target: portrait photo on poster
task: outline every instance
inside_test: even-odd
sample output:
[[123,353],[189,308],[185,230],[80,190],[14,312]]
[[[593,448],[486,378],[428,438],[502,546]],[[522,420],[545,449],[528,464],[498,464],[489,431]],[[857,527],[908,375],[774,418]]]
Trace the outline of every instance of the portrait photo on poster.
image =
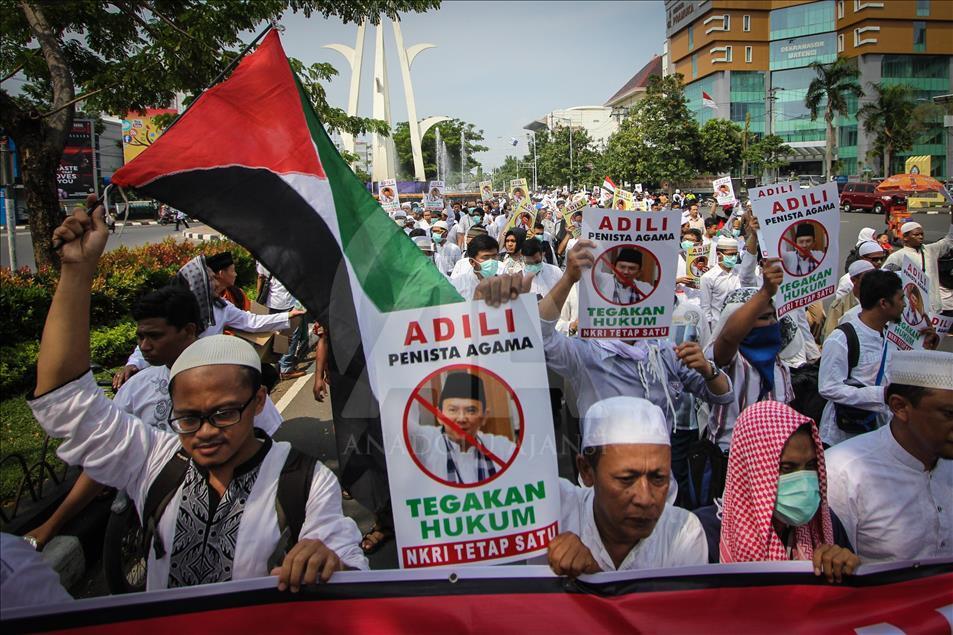
[[778,253],[781,254],[782,266],[788,275],[800,277],[810,274],[824,261],[829,247],[829,237],[823,224],[814,220],[805,220],[792,224],[781,236],[778,246]]
[[602,299],[615,305],[626,306],[640,303],[649,298],[658,286],[661,268],[656,257],[652,252],[633,244],[623,244],[614,246],[600,254],[591,270],[593,287]]
[[908,282],[904,287],[903,292],[904,296],[905,306],[902,316],[903,320],[910,326],[919,330],[928,326],[929,323],[925,308],[925,303],[919,288],[915,282]]
[[404,408],[403,433],[406,449],[416,466],[430,478],[444,485],[466,488],[486,484],[503,474],[515,459],[522,444],[525,429],[522,405],[514,389],[498,375],[484,368],[468,364],[456,364],[441,368],[427,375],[412,392]]

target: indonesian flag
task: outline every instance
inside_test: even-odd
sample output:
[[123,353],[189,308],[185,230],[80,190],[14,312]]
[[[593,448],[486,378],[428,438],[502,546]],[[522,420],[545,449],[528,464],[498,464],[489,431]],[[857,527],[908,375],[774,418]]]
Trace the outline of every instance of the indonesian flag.
[[718,110],[716,103],[708,93],[702,90],[702,98],[703,106],[713,109]]
[[611,192],[615,192],[616,187],[615,185],[608,176],[606,176],[603,183],[602,188],[610,191]]
[[201,220],[249,250],[329,330],[332,360],[330,365],[336,393],[332,405],[338,438],[357,440],[378,415],[365,367],[364,348],[370,348],[387,312],[463,301],[449,281],[389,217],[339,155],[290,66],[276,30],[266,36],[257,50],[243,59],[228,79],[203,93],[191,108],[152,145],[113,175],[111,182],[143,193]]

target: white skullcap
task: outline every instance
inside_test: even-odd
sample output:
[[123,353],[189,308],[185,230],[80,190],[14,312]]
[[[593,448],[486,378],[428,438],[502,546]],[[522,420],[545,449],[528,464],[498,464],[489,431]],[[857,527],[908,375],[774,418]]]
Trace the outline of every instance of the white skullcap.
[[186,348],[179,356],[171,367],[170,376],[170,381],[175,378],[177,374],[197,367],[215,365],[236,365],[249,367],[261,372],[261,362],[258,354],[250,343],[237,336],[218,334],[199,339]]
[[416,245],[423,250],[429,251],[433,251],[432,239],[428,236],[424,235],[422,236],[416,236],[411,239],[416,243]]
[[662,409],[643,398],[618,396],[602,400],[590,406],[584,417],[582,449],[618,444],[648,444],[671,445],[668,427]]
[[446,221],[441,220],[434,223],[431,227],[433,229],[440,228],[446,231],[449,229]]
[[856,244],[859,245],[865,242],[874,240],[874,237],[876,233],[875,229],[866,227],[865,227],[860,230]]
[[401,203],[400,207],[404,209],[411,209],[412,207],[411,203],[409,202],[403,202],[405,203]]
[[848,274],[850,278],[855,278],[869,271],[876,269],[874,265],[868,261],[860,259],[853,262],[848,268]]
[[883,247],[879,243],[872,241],[867,241],[860,244],[858,248],[858,252],[859,256],[866,256],[877,253],[883,253]]
[[909,221],[901,225],[901,234],[904,235],[909,232],[916,229],[922,229],[922,225],[914,221]]
[[901,384],[933,389],[953,391],[953,353],[947,352],[927,350],[913,350],[909,351],[894,351],[891,357],[889,370],[890,382],[894,384]]
[[394,220],[395,219],[400,218],[406,218],[406,213],[402,210],[398,209],[400,210],[395,211],[393,215]]
[[716,246],[717,249],[725,249],[738,248],[738,241],[736,238],[727,236],[721,236],[718,240]]

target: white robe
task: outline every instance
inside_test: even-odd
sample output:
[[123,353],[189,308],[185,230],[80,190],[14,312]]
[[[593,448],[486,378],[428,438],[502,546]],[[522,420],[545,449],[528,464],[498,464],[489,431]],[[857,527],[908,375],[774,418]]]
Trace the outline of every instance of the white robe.
[[[29,402],[36,419],[51,437],[65,439],[56,452],[66,464],[82,466],[88,475],[97,482],[126,490],[141,516],[149,488],[164,466],[181,447],[178,436],[162,432],[147,425],[119,408],[103,395],[91,372]],[[279,476],[291,446],[284,442],[274,442],[263,460],[240,522],[232,571],[232,580],[268,576],[267,562],[280,538],[275,502]],[[365,569],[369,566],[359,545],[361,534],[353,520],[343,515],[340,484],[330,469],[317,462],[299,538],[320,540],[337,554],[344,564],[352,568]],[[170,546],[174,544],[176,522],[182,497],[181,485],[158,522],[157,532],[164,544]],[[149,549],[147,590],[167,588],[171,553],[157,560],[154,549]]]
[[707,541],[701,523],[691,512],[667,503],[655,527],[650,535],[636,544],[617,569],[605,548],[595,523],[593,509],[594,489],[579,487],[564,479],[560,479],[561,517],[559,528],[560,532],[571,532],[577,535],[590,551],[596,562],[603,571],[627,570],[699,565],[708,564],[708,550]]
[[953,461],[941,458],[932,470],[926,470],[921,462],[910,454],[896,441],[891,430],[891,424],[841,443],[825,452],[829,505],[842,523],[857,555],[866,563],[878,561],[907,560],[953,556]]

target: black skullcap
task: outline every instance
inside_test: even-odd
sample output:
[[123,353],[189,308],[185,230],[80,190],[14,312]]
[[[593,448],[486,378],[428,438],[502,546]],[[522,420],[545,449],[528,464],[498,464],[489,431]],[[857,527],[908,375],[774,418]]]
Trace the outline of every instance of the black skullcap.
[[633,248],[623,248],[617,253],[616,262],[628,262],[640,265],[643,263],[643,256],[641,252]]
[[231,266],[234,262],[231,252],[226,251],[217,254],[206,256],[206,264],[212,271],[217,273]]
[[806,222],[797,224],[796,229],[795,238],[806,237],[815,237],[815,230],[812,223]]
[[439,399],[439,406],[442,407],[444,400],[448,398],[458,398],[479,400],[485,409],[486,403],[486,399],[483,381],[480,377],[466,372],[457,371],[449,373],[446,378]]

